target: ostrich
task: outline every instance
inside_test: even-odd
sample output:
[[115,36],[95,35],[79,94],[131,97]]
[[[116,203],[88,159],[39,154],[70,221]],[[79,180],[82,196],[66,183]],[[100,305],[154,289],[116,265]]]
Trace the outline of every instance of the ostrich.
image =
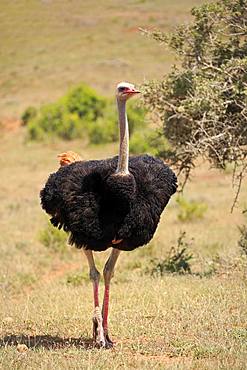
[[[42,207],[51,217],[50,221],[55,227],[62,228],[69,233],[69,243],[83,249],[89,264],[89,276],[93,284],[94,309],[93,322],[93,337],[98,346],[110,349],[113,345],[108,333],[108,318],[110,283],[120,251],[130,251],[146,244],[151,240],[156,230],[161,214],[177,187],[175,175],[169,167],[160,160],[149,155],[133,156],[129,158],[129,139],[128,124],[126,112],[126,103],[129,98],[140,93],[132,84],[123,81],[117,85],[116,96],[119,120],[120,138],[119,155],[109,159],[82,161],[76,153],[68,152],[60,155],[60,162],[61,166],[58,171],[50,175],[40,194]],[[103,270],[104,284],[104,294],[102,312],[100,311],[98,290],[100,275],[95,265],[93,251],[103,251],[109,248],[113,248]]]

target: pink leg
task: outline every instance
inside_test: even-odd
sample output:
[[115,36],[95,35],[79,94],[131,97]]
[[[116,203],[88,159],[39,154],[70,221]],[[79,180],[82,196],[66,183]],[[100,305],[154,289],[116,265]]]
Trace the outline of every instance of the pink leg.
[[104,298],[102,311],[103,321],[103,328],[106,342],[106,346],[109,348],[113,346],[113,342],[110,339],[108,333],[108,321],[109,303],[110,283],[111,279],[113,276],[115,264],[116,264],[120,251],[116,249],[113,249],[111,254],[105,265],[103,274],[104,274],[105,289],[104,294]]
[[93,337],[98,346],[103,347],[107,346],[106,345],[106,344],[102,322],[102,317],[99,306],[99,298],[98,291],[100,274],[99,273],[95,266],[93,255],[91,250],[84,250],[86,256],[88,260],[90,273],[89,271],[90,279],[92,280],[93,284],[94,307],[93,324]]
[[109,301],[110,285],[108,284],[109,285],[105,285],[104,299],[103,304],[103,310],[102,308],[103,316],[103,325],[104,333],[107,334],[108,328],[108,319],[109,305]]

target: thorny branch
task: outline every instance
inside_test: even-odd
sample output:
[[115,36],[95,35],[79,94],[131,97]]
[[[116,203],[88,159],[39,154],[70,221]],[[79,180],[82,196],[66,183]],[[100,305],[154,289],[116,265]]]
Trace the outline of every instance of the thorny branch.
[[181,178],[182,188],[186,184],[194,167],[197,157],[201,156],[209,161],[212,166],[223,169],[229,164],[234,164],[233,179],[233,185],[237,190],[233,201],[232,210],[235,206],[247,171],[247,0],[223,0],[191,10],[195,21],[190,25],[180,26],[170,36],[159,31],[141,31],[174,50],[180,59],[180,67],[174,67],[171,72],[160,81],[147,82],[144,86],[144,100],[151,110],[156,113],[163,125],[163,134],[168,139],[170,146],[168,150],[161,150],[160,155],[171,163],[177,170]]

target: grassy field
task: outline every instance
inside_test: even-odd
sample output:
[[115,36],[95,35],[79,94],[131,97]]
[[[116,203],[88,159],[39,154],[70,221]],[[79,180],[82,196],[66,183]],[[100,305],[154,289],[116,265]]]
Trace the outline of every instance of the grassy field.
[[[84,257],[81,252],[68,246],[60,253],[44,246],[40,241],[40,232],[46,229],[47,219],[40,209],[38,194],[49,173],[57,168],[56,154],[69,147],[62,142],[47,145],[24,143],[25,132],[5,134],[1,140],[1,152],[7,152],[7,158],[1,155],[1,191],[0,195],[1,233],[0,284],[1,300],[0,369],[75,369],[80,368],[115,369],[119,368],[216,369],[244,369],[246,362],[246,301],[247,297],[246,270],[243,260],[239,257],[237,225],[243,222],[241,210],[246,202],[246,188],[242,193],[238,208],[230,215],[230,207],[233,195],[231,191],[231,174],[227,172],[221,174],[215,171],[209,171],[205,164],[197,170],[185,193],[186,199],[207,203],[208,209],[203,218],[184,223],[178,220],[179,209],[175,197],[168,206],[154,239],[149,246],[121,255],[112,286],[112,303],[110,309],[110,329],[116,345],[114,349],[108,351],[91,348],[92,288],[88,278],[88,268]],[[172,245],[176,245],[180,231],[186,231],[188,240],[195,238],[190,248],[194,256],[191,265],[193,274],[185,276],[173,275],[154,277],[146,272],[155,257],[161,261],[166,256]],[[68,146],[81,153],[84,158],[98,158],[115,153],[117,147],[113,145],[89,149],[85,144],[76,141]],[[101,269],[108,252],[96,255],[97,264]],[[24,353],[18,353],[17,343],[25,343],[29,349]],[[221,258],[217,262],[214,258],[217,254]],[[214,265],[216,272],[209,273]]]
[[[47,232],[48,219],[39,206],[39,193],[49,174],[57,169],[57,154],[68,149],[76,151],[85,159],[102,158],[115,154],[118,148],[115,144],[93,147],[82,141],[65,142],[57,141],[44,144],[26,142],[26,129],[22,127],[13,132],[1,131],[0,242],[0,369],[212,369],[246,369],[247,357],[247,311],[246,260],[240,256],[238,226],[244,223],[243,209],[247,207],[247,186],[243,187],[237,207],[231,215],[230,210],[234,195],[231,185],[231,169],[221,172],[210,170],[205,162],[197,168],[183,195],[186,200],[208,205],[203,218],[196,217],[188,222],[179,221],[180,208],[175,195],[163,215],[156,235],[149,245],[132,252],[121,253],[112,284],[110,311],[110,334],[116,345],[112,350],[98,350],[92,346],[92,288],[88,276],[88,268],[83,253],[60,242],[58,250],[43,244],[40,235]],[[33,1],[12,1],[2,0],[0,6],[1,57],[0,62],[0,121],[17,119],[27,105],[39,105],[63,95],[69,87],[78,82],[85,81],[107,95],[111,95],[116,81],[125,80],[141,83],[144,78],[150,79],[158,77],[169,69],[174,57],[170,54],[161,52],[162,48],[139,34],[138,27],[159,28],[169,30],[182,21],[189,21],[189,7],[203,3],[198,0],[174,1],[166,0],[88,1]],[[150,271],[167,256],[172,246],[176,246],[179,235],[185,230],[188,252],[193,254],[191,265],[192,273],[185,275],[167,274],[153,277]],[[96,261],[101,271],[109,251],[96,255]],[[28,347],[23,350],[18,344],[24,344]]]
[[170,67],[174,57],[166,50],[163,54],[158,44],[142,36],[138,28],[153,28],[157,27],[164,30],[170,30],[180,22],[189,20],[189,10],[192,6],[201,4],[203,0],[188,0],[182,1],[158,0],[148,1],[133,0],[121,1],[117,0],[98,1],[94,0],[48,1],[25,0],[15,1],[2,0],[0,6],[0,31],[1,35],[0,56],[0,80],[1,84],[0,101],[0,119],[10,116],[17,117],[27,105],[38,105],[63,95],[69,87],[76,83],[83,81],[98,89],[104,94],[112,94],[116,81],[129,80],[140,84],[145,78],[149,79],[158,77],[166,72]]

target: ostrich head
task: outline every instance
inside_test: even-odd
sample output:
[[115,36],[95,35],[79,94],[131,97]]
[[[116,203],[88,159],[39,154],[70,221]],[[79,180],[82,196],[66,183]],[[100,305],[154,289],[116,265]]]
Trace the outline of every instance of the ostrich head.
[[116,96],[118,100],[123,100],[125,101],[131,97],[139,93],[140,93],[140,91],[136,89],[134,85],[130,83],[126,82],[120,82],[117,86],[116,92]]

